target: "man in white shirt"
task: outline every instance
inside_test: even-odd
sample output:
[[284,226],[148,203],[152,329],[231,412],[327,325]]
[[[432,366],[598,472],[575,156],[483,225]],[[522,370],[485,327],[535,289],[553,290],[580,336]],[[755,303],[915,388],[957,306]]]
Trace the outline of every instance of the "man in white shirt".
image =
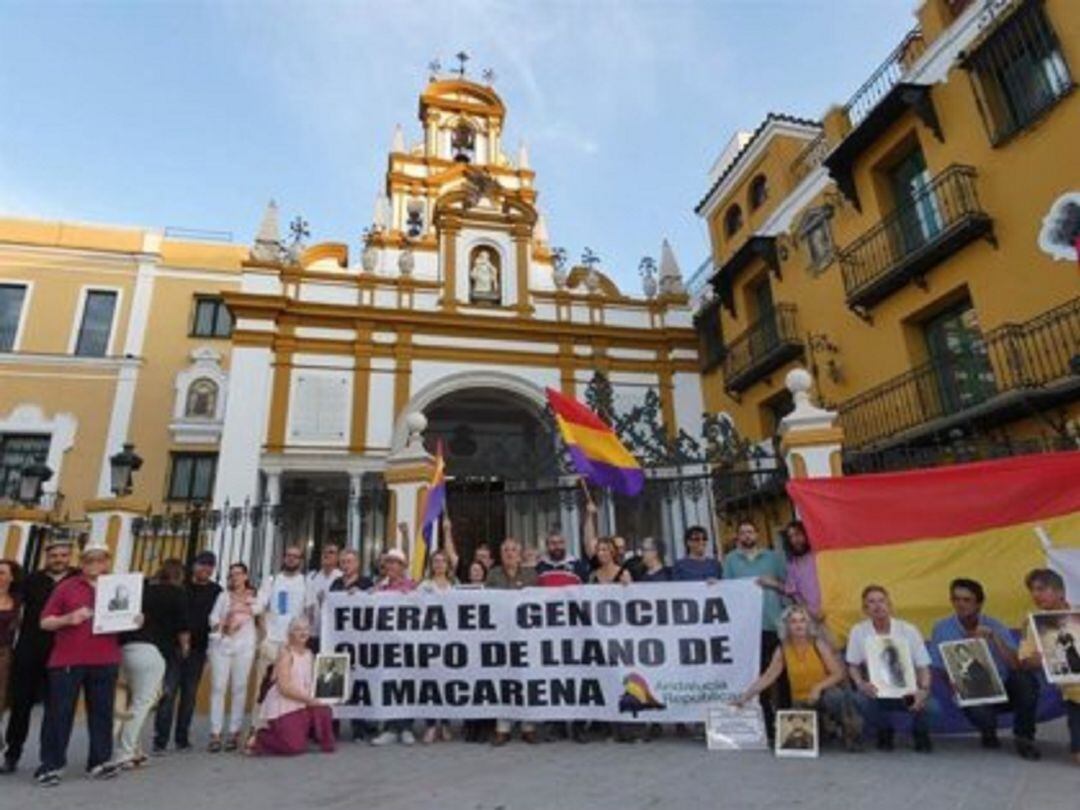
[[[854,626],[850,633],[845,657],[851,677],[857,688],[859,704],[869,726],[877,730],[877,747],[881,750],[893,750],[894,740],[891,712],[905,711],[911,715],[915,751],[930,754],[932,747],[929,732],[931,662],[922,635],[916,627],[891,615],[891,605],[887,591],[880,585],[869,585],[862,592],[863,611],[868,618]],[[873,678],[875,672],[880,673],[879,677]],[[877,660],[871,661],[871,656],[877,656]]]
[[281,646],[287,639],[289,623],[297,616],[306,615],[309,608],[307,581],[302,573],[303,553],[299,546],[289,546],[284,549],[282,565],[278,573],[264,579],[260,586],[257,597],[257,604],[262,613],[265,632],[264,640],[260,646],[258,671],[263,673],[259,694],[259,702],[269,686],[269,678]]
[[324,545],[321,554],[321,565],[318,570],[311,572],[307,575],[307,602],[311,627],[311,635],[309,641],[309,645],[316,654],[320,651],[320,640],[322,607],[326,596],[332,583],[343,575],[339,567],[339,550],[336,545],[329,543]]

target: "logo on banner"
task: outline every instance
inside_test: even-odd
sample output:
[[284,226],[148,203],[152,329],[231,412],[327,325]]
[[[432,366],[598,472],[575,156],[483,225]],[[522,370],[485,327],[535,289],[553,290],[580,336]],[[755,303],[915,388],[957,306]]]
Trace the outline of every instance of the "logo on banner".
[[631,713],[635,719],[640,711],[654,710],[663,710],[667,706],[655,697],[647,679],[638,673],[634,672],[625,676],[622,680],[624,691],[618,702],[618,709],[620,713]]

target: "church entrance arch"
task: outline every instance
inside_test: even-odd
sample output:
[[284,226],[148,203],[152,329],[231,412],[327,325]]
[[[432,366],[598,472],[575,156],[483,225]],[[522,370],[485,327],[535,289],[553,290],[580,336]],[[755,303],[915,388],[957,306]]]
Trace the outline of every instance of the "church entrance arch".
[[548,531],[561,527],[573,545],[579,535],[578,493],[572,478],[567,477],[561,446],[554,433],[554,424],[545,412],[546,400],[542,387],[518,375],[497,371],[450,374],[417,391],[400,419],[394,434],[394,448],[403,447],[408,435],[404,415],[419,411],[428,419],[423,441],[427,450],[434,455],[441,441],[447,466],[447,511],[453,523],[455,543],[462,560],[470,560],[476,546],[484,542],[494,547],[506,536],[519,537],[527,548],[539,547]]

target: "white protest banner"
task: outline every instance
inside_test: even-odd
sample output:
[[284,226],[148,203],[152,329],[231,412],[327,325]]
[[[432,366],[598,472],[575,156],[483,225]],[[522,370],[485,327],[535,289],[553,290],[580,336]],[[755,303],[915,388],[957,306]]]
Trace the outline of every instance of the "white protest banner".
[[461,589],[442,593],[328,593],[322,615],[322,650],[350,656],[352,680],[346,704],[334,708],[337,717],[377,719],[424,718],[567,720],[581,719],[651,722],[704,722],[708,706],[734,700],[759,672],[762,600],[760,588],[750,579],[715,583],[656,583],[540,588],[513,591]]

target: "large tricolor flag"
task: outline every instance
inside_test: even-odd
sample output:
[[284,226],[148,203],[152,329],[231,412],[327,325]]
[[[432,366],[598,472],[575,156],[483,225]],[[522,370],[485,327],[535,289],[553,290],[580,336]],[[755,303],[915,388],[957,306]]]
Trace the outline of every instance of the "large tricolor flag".
[[594,485],[608,487],[621,495],[636,496],[643,488],[644,474],[636,459],[620,442],[612,429],[588,408],[574,399],[547,387],[547,397],[554,414],[562,438],[568,449],[577,472]]
[[827,623],[842,636],[861,618],[860,591],[870,582],[888,588],[897,614],[929,632],[934,621],[949,614],[948,584],[955,577],[970,577],[982,582],[987,592],[986,612],[1018,628],[1031,606],[1022,579],[1033,567],[1052,567],[1037,529],[1043,530],[1056,549],[1080,549],[1080,451],[1034,455],[908,472],[790,481],[787,489],[805,523],[814,549]]
[[437,524],[445,508],[446,496],[445,463],[441,440],[437,447],[435,466],[429,486],[424,496],[421,521],[418,529],[416,547],[412,558],[411,575],[416,582],[423,578],[426,564],[436,544],[437,532]]

